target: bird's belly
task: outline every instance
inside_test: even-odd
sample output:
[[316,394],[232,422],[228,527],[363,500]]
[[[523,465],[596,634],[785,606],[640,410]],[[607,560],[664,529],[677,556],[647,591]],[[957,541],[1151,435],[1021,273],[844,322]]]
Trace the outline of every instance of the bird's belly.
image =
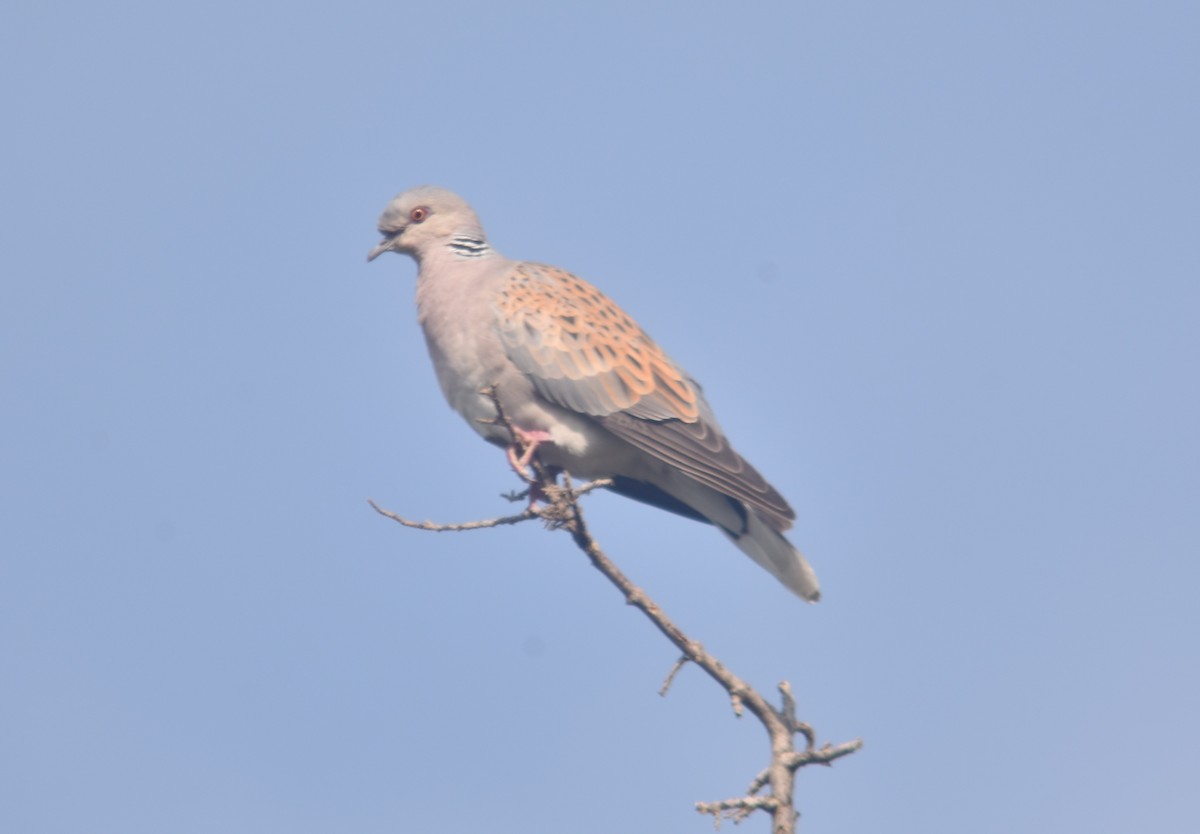
[[[541,455],[545,460],[584,477],[597,477],[619,471],[631,448],[597,424],[593,418],[558,406],[539,395],[529,378],[510,363],[499,341],[491,341],[491,330],[458,328],[439,332],[451,334],[434,339],[426,329],[427,342],[440,386],[449,405],[464,418],[474,431],[493,443],[508,445],[512,439],[506,428],[496,422],[495,402],[481,391],[495,387],[507,417],[521,430],[547,432],[552,439]],[[480,332],[486,334],[482,340],[471,335]]]
[[507,443],[507,432],[495,423],[497,414],[493,400],[482,392],[498,383],[497,375],[482,367],[458,367],[440,362],[436,364],[438,381],[445,397],[450,406],[465,419],[472,429],[489,440],[501,440]]

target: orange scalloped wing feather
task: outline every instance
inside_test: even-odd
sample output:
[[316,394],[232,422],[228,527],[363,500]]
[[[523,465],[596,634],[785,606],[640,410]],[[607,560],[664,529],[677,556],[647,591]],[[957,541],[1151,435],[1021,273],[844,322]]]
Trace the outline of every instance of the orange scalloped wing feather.
[[499,334],[513,363],[530,378],[539,394],[559,406],[596,418],[605,428],[641,450],[673,466],[705,485],[752,505],[779,530],[790,528],[794,513],[780,494],[751,466],[734,451],[713,419],[699,388],[623,310],[589,283],[563,270],[538,264],[519,263],[495,298]]

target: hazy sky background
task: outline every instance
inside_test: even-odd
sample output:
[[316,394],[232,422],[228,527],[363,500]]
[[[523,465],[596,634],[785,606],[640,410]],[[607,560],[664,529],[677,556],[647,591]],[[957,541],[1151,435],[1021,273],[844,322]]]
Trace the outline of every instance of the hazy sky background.
[[797,779],[804,832],[1195,832],[1200,717],[1200,334],[1200,7],[1193,2],[797,3],[337,3],[217,3],[12,4],[0,29],[0,259],[0,831],[25,834],[711,831],[691,803],[737,795],[767,760],[765,735],[695,669],[684,669],[666,700],[655,695],[676,654],[562,536],[532,525],[466,536],[409,532],[373,513],[367,498],[409,515],[454,522],[509,512],[498,494],[515,486],[503,459],[447,408],[434,382],[412,309],[414,265],[391,255],[367,266],[377,215],[395,193],[420,182],[450,186],[472,201],[502,253],[561,265],[602,286],[700,380],[733,441],[797,507],[794,541],[810,555],[827,595],[817,607],[800,603],[711,529],[605,494],[586,502],[593,531],[617,562],[726,664],[767,692],[786,677],[823,742],[865,738],[861,753]]

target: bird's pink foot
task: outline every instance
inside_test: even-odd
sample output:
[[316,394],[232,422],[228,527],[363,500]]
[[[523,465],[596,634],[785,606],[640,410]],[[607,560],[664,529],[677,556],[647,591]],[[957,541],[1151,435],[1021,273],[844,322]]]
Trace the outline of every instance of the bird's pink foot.
[[[540,443],[552,441],[549,432],[537,430],[529,431],[513,426],[514,442],[507,447],[506,451],[508,459],[515,472],[524,480],[531,483],[533,482],[526,470]],[[521,450],[518,456],[518,446]]]

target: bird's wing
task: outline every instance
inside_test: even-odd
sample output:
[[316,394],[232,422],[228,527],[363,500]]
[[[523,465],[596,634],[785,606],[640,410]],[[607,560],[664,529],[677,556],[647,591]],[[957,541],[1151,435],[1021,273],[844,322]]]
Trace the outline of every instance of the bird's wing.
[[605,428],[643,452],[665,462],[699,482],[752,506],[777,530],[790,528],[794,513],[780,494],[751,466],[734,451],[717,424],[699,388],[623,310],[587,282],[558,268],[521,262],[502,285],[494,301],[498,330],[511,361],[530,378],[539,394],[559,406],[593,417]]

